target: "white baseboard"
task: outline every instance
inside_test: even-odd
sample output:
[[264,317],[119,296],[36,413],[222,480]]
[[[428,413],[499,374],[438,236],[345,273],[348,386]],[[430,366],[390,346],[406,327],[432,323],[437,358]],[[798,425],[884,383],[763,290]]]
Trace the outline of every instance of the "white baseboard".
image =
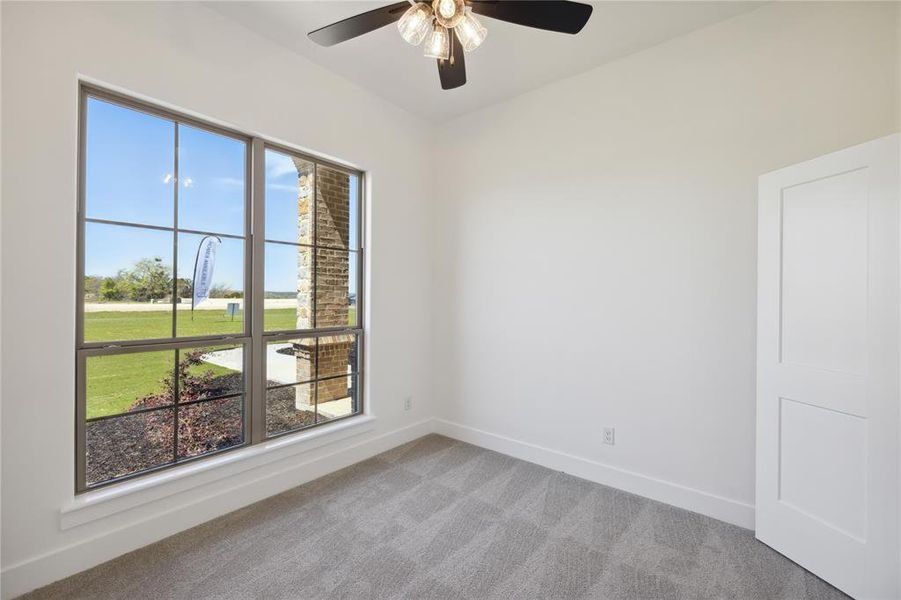
[[552,469],[562,471],[575,476],[698,513],[748,529],[754,529],[754,506],[689,487],[615,467],[594,461],[441,419],[435,419],[434,431],[443,435]]
[[243,476],[232,485],[221,485],[203,495],[202,489],[189,497],[173,496],[159,501],[160,511],[51,552],[5,567],[0,574],[1,583],[0,596],[6,600],[92,567],[149,544],[232,511],[356,463],[432,432],[433,420],[426,419],[411,425],[337,449],[333,452],[303,462],[301,457],[277,461],[254,470],[252,476]]

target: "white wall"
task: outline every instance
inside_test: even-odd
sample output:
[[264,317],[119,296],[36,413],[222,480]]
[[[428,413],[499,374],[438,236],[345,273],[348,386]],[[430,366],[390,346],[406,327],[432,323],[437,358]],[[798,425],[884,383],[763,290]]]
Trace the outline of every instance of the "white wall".
[[[427,170],[427,127],[423,122],[205,8],[177,3],[62,4],[2,3],[3,164],[2,263],[2,471],[2,594],[7,597],[65,575],[309,478],[350,463],[427,431],[419,422],[430,414],[430,308],[426,281],[430,265],[426,252],[430,198],[424,178],[416,174]],[[133,509],[62,531],[59,511],[73,500],[75,224],[77,78],[82,75],[234,126],[342,159],[369,171],[374,202],[369,241],[372,272],[379,273],[369,292],[370,326],[366,400],[378,418],[372,431]],[[403,397],[414,396],[414,410],[403,412]]]
[[[776,3],[448,123],[439,133],[438,163],[446,164],[451,185],[435,219],[435,370],[441,431],[749,526],[754,522],[756,178],[764,172],[896,131],[899,125],[897,4]],[[616,427],[616,446],[601,444],[603,426]]]
[[[753,493],[756,180],[760,173],[899,129],[898,7],[893,5],[775,4],[448,123],[430,146],[431,126],[200,6],[180,4],[4,4],[2,8],[2,308],[2,592],[5,597],[66,575],[428,431],[433,414],[441,431],[748,525]],[[340,158],[370,171],[374,195],[369,248],[375,279],[369,298],[367,400],[378,417],[372,431],[63,530],[60,509],[72,503],[76,91],[79,74],[236,127]],[[436,209],[427,180],[429,152],[448,167],[441,175],[454,184]],[[617,429],[616,446],[600,444],[600,429],[607,424]],[[402,397],[415,396],[414,410],[402,412]]]

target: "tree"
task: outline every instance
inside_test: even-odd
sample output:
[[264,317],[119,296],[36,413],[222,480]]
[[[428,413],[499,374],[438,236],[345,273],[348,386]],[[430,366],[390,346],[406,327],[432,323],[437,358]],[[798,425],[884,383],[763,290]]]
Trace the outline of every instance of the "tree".
[[84,292],[86,300],[88,299],[93,300],[101,299],[101,286],[104,278],[100,276],[91,276],[89,275],[84,277]]
[[140,259],[131,270],[120,271],[119,275],[126,285],[129,299],[140,302],[162,299],[172,294],[172,279],[170,266],[163,264],[161,257]]
[[124,294],[119,285],[116,279],[109,277],[103,279],[102,283],[100,284],[99,297],[101,301],[118,301],[124,299]]
[[225,284],[218,283],[211,286],[209,292],[209,297],[214,298],[229,298],[240,297],[229,286]]
[[178,297],[183,298],[191,298],[193,291],[193,283],[192,279],[186,278],[179,278],[177,282]]
[[[138,259],[133,267],[119,270],[116,275],[111,277],[91,276],[85,276],[85,287],[86,297],[92,296],[102,301],[123,301],[146,302],[170,297],[173,292],[173,282],[170,265],[164,264],[160,257]],[[179,279],[179,292],[190,296],[190,280]]]

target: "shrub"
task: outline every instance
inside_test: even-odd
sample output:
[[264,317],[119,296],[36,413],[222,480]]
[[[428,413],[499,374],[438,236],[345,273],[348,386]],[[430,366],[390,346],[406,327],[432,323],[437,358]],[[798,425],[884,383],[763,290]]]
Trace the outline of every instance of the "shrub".
[[[184,406],[179,409],[178,436],[178,453],[181,458],[197,455],[234,445],[242,441],[242,414],[239,397],[220,400],[213,400]],[[191,368],[203,364],[201,351],[184,352],[178,364],[177,372],[180,404],[222,395],[226,387],[222,380],[236,375],[216,376],[207,371],[199,373]],[[172,406],[175,395],[175,380],[171,374],[162,381],[163,389],[161,393],[145,396],[134,403],[129,410]],[[169,411],[149,412],[146,435],[161,443],[165,443],[168,432],[166,425],[172,415]]]

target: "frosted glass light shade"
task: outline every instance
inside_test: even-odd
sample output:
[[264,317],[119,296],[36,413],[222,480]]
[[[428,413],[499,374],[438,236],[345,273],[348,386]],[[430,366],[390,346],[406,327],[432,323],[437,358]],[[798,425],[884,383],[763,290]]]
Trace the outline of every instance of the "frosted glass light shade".
[[453,17],[455,13],[457,8],[454,0],[438,0],[438,13],[445,19]]
[[404,40],[413,45],[419,45],[431,29],[432,12],[430,7],[427,3],[419,2],[410,7],[404,14],[398,22],[397,27]]
[[437,24],[426,39],[424,50],[424,56],[438,59],[447,60],[449,57],[449,33],[447,29]]
[[437,23],[449,29],[456,27],[459,22],[463,19],[465,6],[464,0],[432,0],[432,9]]
[[455,32],[465,52],[469,52],[477,48],[484,40],[487,35],[487,30],[475,17],[469,7],[467,7],[463,18],[455,28]]

